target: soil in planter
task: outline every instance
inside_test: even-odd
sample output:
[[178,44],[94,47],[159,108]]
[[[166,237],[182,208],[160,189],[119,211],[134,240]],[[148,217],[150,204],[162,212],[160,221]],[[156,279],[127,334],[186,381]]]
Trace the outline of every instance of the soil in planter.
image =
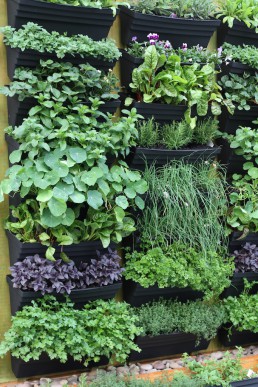
[[136,343],[142,351],[140,353],[135,351],[132,352],[129,357],[129,361],[142,360],[178,354],[186,352],[189,353],[203,349],[207,349],[210,342],[203,339],[197,346],[196,343],[196,336],[192,334],[179,332],[179,333],[164,334],[157,336],[149,336],[137,337]]

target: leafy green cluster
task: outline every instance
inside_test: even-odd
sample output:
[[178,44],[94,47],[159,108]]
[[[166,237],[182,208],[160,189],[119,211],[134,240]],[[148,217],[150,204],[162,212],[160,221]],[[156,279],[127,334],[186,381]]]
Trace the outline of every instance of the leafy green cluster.
[[205,119],[202,121],[198,121],[194,129],[193,130],[185,120],[179,121],[181,122],[174,121],[168,124],[162,124],[155,122],[153,118],[146,121],[139,121],[138,126],[139,137],[137,142],[139,146],[148,148],[160,146],[163,146],[168,149],[178,149],[191,144],[196,144],[205,145],[212,142],[218,135],[218,121],[211,118]]
[[32,97],[40,102],[47,100],[52,100],[56,102],[75,104],[81,102],[89,101],[89,98],[98,98],[105,101],[119,98],[118,92],[118,79],[111,71],[107,75],[88,64],[82,64],[78,66],[73,65],[67,62],[60,63],[49,60],[45,61],[41,60],[39,65],[33,69],[22,67],[18,67],[15,71],[13,79],[9,86],[0,87],[0,93],[10,97],[17,95],[19,100],[22,101],[27,98]]
[[229,196],[229,202],[230,206],[227,214],[228,232],[234,230],[241,231],[244,238],[249,232],[258,232],[258,205],[257,201],[258,189],[258,148],[257,144],[258,138],[258,130],[247,127],[241,127],[236,130],[235,135],[224,134],[223,137],[227,139],[230,143],[230,147],[234,150],[236,154],[244,157],[247,161],[243,164],[243,168],[246,172],[246,175],[233,175],[232,191]]
[[248,28],[254,28],[257,33],[258,31],[258,21],[257,17],[258,11],[258,7],[257,0],[220,0],[218,4],[219,6],[217,17],[222,19],[223,23],[227,23],[231,29],[233,27],[233,23],[235,19],[242,22],[246,24]]
[[13,317],[11,327],[5,334],[4,339],[0,345],[0,357],[4,356],[9,350],[14,357],[27,361],[31,359],[38,360],[42,353],[46,353],[50,359],[59,359],[62,363],[66,362],[70,355],[74,360],[83,361],[86,366],[89,361],[97,362],[102,355],[111,360],[112,354],[116,353],[116,360],[120,362],[124,362],[132,350],[140,351],[134,342],[134,338],[141,333],[141,329],[137,327],[137,317],[130,312],[129,307],[126,303],[118,303],[114,300],[105,301],[103,300],[97,300],[86,304],[82,310],[74,309],[73,303],[68,300],[64,303],[60,303],[52,296],[46,296],[36,301],[32,301],[32,305],[26,306]]
[[228,101],[230,101],[237,109],[242,110],[250,110],[251,106],[249,105],[258,104],[258,90],[257,86],[258,78],[258,73],[252,75],[246,71],[243,75],[240,75],[231,73],[228,75],[224,75],[219,82],[223,89],[224,94]]
[[217,173],[217,163],[201,162],[194,165],[181,161],[174,161],[161,168],[157,169],[153,166],[146,168],[143,177],[147,182],[149,187],[146,197],[146,206],[141,216],[137,222],[137,228],[141,233],[141,237],[144,242],[148,242],[149,247],[166,247],[170,245],[174,242],[182,243],[201,252],[205,255],[207,251],[216,251],[220,250],[220,244],[226,245],[224,225],[222,217],[225,213],[227,200],[225,188],[225,179],[222,174]]
[[223,302],[227,315],[227,321],[232,325],[231,328],[235,327],[234,328],[239,331],[243,331],[247,330],[254,333],[258,333],[258,294],[248,294],[253,285],[258,282],[250,283],[244,278],[245,288],[242,294],[238,297],[233,297],[231,296],[223,300]]
[[256,69],[258,68],[258,48],[254,46],[250,46],[246,45],[240,46],[232,45],[228,43],[224,43],[222,47],[223,49],[222,54],[223,52],[223,56],[225,59],[225,61],[233,60],[235,62],[240,62],[249,66]]
[[32,22],[29,22],[17,30],[9,26],[3,27],[0,28],[0,32],[4,34],[4,43],[13,48],[18,48],[23,51],[29,49],[41,52],[54,53],[58,58],[62,58],[66,55],[79,55],[82,57],[92,57],[111,62],[118,59],[121,55],[114,41],[106,39],[99,41],[95,41],[85,35],[76,35],[69,37],[64,34],[63,35],[55,31],[49,32],[42,27]]
[[197,0],[176,0],[172,2],[169,0],[136,0],[133,4],[134,9],[139,12],[148,14],[152,14],[166,16],[175,15],[175,17],[191,19],[208,19],[214,15],[215,11],[215,3],[211,0],[205,0],[201,2]]
[[153,336],[164,334],[169,334],[178,332],[189,333],[196,335],[198,340],[203,339],[210,340],[216,336],[218,328],[226,321],[226,316],[224,308],[221,303],[209,305],[200,301],[189,301],[185,303],[182,303],[178,301],[160,299],[159,301],[155,301],[134,309],[134,311],[138,318],[137,324],[142,330],[141,335],[144,336],[148,335]]
[[[4,193],[19,192],[22,198],[29,197],[35,198],[38,202],[39,216],[37,220],[43,229],[61,227],[58,232],[58,241],[62,244],[70,244],[77,240],[77,236],[70,235],[69,231],[63,231],[65,227],[77,228],[79,223],[73,224],[79,215],[77,208],[79,204],[87,204],[91,221],[96,218],[96,223],[89,224],[89,219],[86,218],[86,224],[93,233],[84,233],[84,240],[95,239],[98,234],[105,248],[109,245],[111,234],[117,243],[121,241],[124,231],[128,232],[133,226],[132,218],[129,222],[125,212],[129,205],[136,205],[142,209],[145,205],[139,194],[145,193],[147,189],[147,183],[143,180],[139,172],[130,170],[125,162],[119,160],[116,165],[110,166],[107,159],[107,155],[115,157],[128,154],[130,146],[134,145],[138,134],[135,126],[138,116],[134,108],[131,112],[124,111],[126,116],[114,124],[111,117],[99,112],[99,100],[91,100],[92,106],[78,105],[74,107],[65,107],[60,103],[49,100],[31,109],[29,113],[30,117],[24,120],[22,125],[16,128],[8,127],[7,132],[22,145],[10,155],[10,162],[15,163],[7,172],[7,178],[1,182],[1,201]],[[19,230],[28,224],[27,208],[19,213],[20,226],[15,226]],[[38,237],[45,244],[50,245],[50,236],[44,233]],[[105,223],[104,230],[98,230],[100,223]],[[51,247],[48,251],[49,258],[54,251]],[[99,123],[98,118],[100,114],[104,120]],[[14,226],[7,223],[9,228]]]
[[[133,70],[132,77],[132,83],[130,83],[131,91],[135,94],[138,101],[142,101],[146,103],[152,103],[154,102],[177,105],[187,105],[188,108],[185,114],[186,121],[193,127],[195,126],[197,117],[191,117],[191,111],[192,107],[196,107],[198,116],[203,116],[207,115],[209,105],[211,105],[211,110],[214,115],[221,115],[221,105],[225,104],[231,111],[232,105],[230,101],[224,100],[220,92],[220,86],[216,83],[214,65],[208,64],[201,66],[197,64],[182,66],[180,57],[176,55],[172,55],[167,58],[165,54],[159,54],[155,46],[151,46],[146,49],[143,64]],[[130,104],[133,100],[128,98],[125,104]]]
[[44,0],[44,1],[52,3],[63,4],[67,5],[80,6],[102,9],[103,8],[111,8],[113,11],[115,16],[116,10],[119,5],[129,6],[129,4],[125,2],[118,2],[115,0]]
[[206,298],[209,299],[222,293],[223,290],[230,285],[230,278],[233,274],[234,268],[233,260],[229,258],[226,259],[222,256],[213,251],[207,251],[206,254],[180,243],[175,242],[165,249],[158,247],[150,249],[145,252],[134,251],[126,254],[126,268],[124,275],[126,279],[130,279],[138,283],[145,288],[156,285],[160,288],[169,287],[177,287],[182,288],[189,287],[195,290],[203,292]]

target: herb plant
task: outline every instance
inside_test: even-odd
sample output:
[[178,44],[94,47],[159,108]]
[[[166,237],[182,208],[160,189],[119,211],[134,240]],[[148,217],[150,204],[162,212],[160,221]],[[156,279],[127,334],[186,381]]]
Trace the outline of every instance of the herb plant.
[[116,14],[116,10],[119,5],[129,6],[129,4],[125,2],[118,2],[115,0],[44,0],[44,1],[52,3],[63,4],[68,5],[79,6],[83,6],[92,8],[96,8],[100,9],[105,8],[111,8],[113,11],[114,15]]
[[217,18],[218,17],[222,18],[223,23],[227,23],[231,29],[233,27],[233,23],[235,19],[242,22],[246,24],[248,28],[255,28],[257,33],[257,20],[258,6],[256,0],[220,0],[218,4],[219,4],[219,9],[217,14]]
[[231,328],[228,333],[231,333],[231,329],[233,328],[240,332],[243,331],[248,330],[254,333],[258,333],[258,294],[254,294],[252,295],[248,294],[252,287],[256,282],[249,283],[244,277],[245,288],[239,297],[229,297],[223,300],[223,302],[227,315],[227,322],[231,324]]
[[233,254],[235,266],[235,272],[239,273],[252,272],[258,272],[258,247],[254,244],[249,243],[245,243],[240,250],[235,250]]
[[223,58],[227,64],[228,61],[240,62],[244,64],[248,65],[253,68],[256,69],[258,68],[258,49],[254,46],[245,45],[241,46],[232,45],[228,43],[224,43],[222,47],[223,49]]
[[68,62],[57,63],[52,60],[41,60],[39,65],[33,69],[22,67],[18,67],[15,71],[13,79],[9,86],[0,87],[0,92],[7,96],[12,97],[18,94],[18,99],[22,102],[25,98],[32,97],[40,102],[43,101],[52,100],[56,103],[69,103],[74,105],[82,102],[89,101],[89,98],[98,98],[103,101],[116,99],[120,96],[114,91],[118,91],[117,85],[118,79],[111,71],[107,75],[88,64],[83,64],[76,66]]
[[199,301],[194,302],[190,301],[183,303],[177,301],[160,299],[159,301],[155,301],[134,309],[134,311],[138,317],[138,324],[142,329],[142,336],[150,335],[151,336],[157,336],[163,334],[169,334],[179,332],[196,334],[198,340],[203,339],[209,340],[216,336],[218,328],[224,323],[226,315],[222,303],[209,305]]
[[237,109],[242,110],[250,110],[251,106],[249,105],[254,105],[258,103],[258,90],[257,88],[258,74],[252,75],[246,71],[243,75],[240,75],[231,73],[228,75],[224,75],[219,82],[219,85],[222,86],[224,94],[227,100],[231,102]]
[[75,310],[72,303],[68,298],[66,303],[58,303],[53,296],[46,296],[36,301],[32,301],[32,305],[24,307],[13,316],[11,328],[5,334],[4,339],[0,345],[0,356],[3,357],[9,350],[13,356],[28,362],[31,359],[38,360],[41,354],[46,353],[52,359],[58,359],[63,363],[67,361],[68,356],[71,356],[74,360],[83,361],[86,366],[90,361],[98,362],[101,356],[106,356],[109,360],[115,352],[117,362],[125,362],[127,357],[132,350],[140,351],[133,339],[142,332],[136,325],[137,321],[137,317],[131,313],[129,306],[125,303],[119,303],[114,300],[105,301],[101,300],[97,300],[86,304],[82,310]]
[[138,129],[139,134],[138,143],[139,146],[148,148],[155,147],[164,147],[168,149],[178,149],[186,146],[195,144],[204,145],[210,144],[218,135],[218,121],[211,118],[202,120],[198,120],[194,129],[193,130],[185,120],[179,121],[174,121],[168,124],[158,124],[153,118],[146,121],[139,120]]
[[0,32],[4,35],[4,43],[13,48],[20,48],[22,51],[30,49],[40,52],[54,53],[58,58],[62,58],[66,55],[79,55],[82,57],[92,57],[111,62],[118,59],[121,55],[114,41],[106,39],[99,41],[94,41],[88,36],[79,34],[69,37],[64,34],[62,35],[55,31],[49,32],[42,27],[32,22],[29,22],[17,30],[9,26],[3,27],[0,28]]
[[220,295],[224,289],[230,285],[230,278],[233,273],[234,267],[232,260],[221,255],[213,251],[207,251],[206,254],[195,249],[180,243],[175,242],[166,248],[157,247],[146,251],[135,251],[126,254],[126,268],[124,275],[126,279],[130,279],[138,283],[145,288],[156,285],[160,288],[169,287],[178,287],[180,288],[189,287],[195,290],[203,292],[207,299]]
[[[181,61],[179,56],[173,55],[167,57],[158,53],[155,46],[151,46],[146,49],[144,63],[132,71],[132,83],[130,83],[131,90],[136,96],[137,101],[148,103],[155,102],[176,105],[188,105],[185,115],[187,122],[194,128],[197,117],[192,117],[191,111],[192,107],[196,107],[198,116],[203,116],[207,115],[209,105],[211,105],[211,110],[214,115],[219,115],[221,112],[221,104],[225,104],[231,111],[231,104],[224,100],[220,92],[220,86],[216,83],[214,75],[214,66],[210,64],[202,66],[196,64],[189,66],[181,66]],[[128,98],[125,104],[130,104],[133,99]]]
[[168,0],[137,0],[134,4],[134,9],[139,12],[149,14],[161,15],[164,16],[181,18],[194,19],[208,19],[213,16],[215,10],[215,6],[212,0],[206,0],[202,2],[198,2],[198,0],[176,0],[172,2]]
[[70,294],[73,289],[82,289],[90,287],[99,287],[112,284],[121,280],[123,268],[120,268],[120,258],[116,251],[109,250],[107,253],[102,255],[98,252],[98,260],[92,258],[91,263],[81,263],[78,269],[73,262],[65,263],[61,260],[57,260],[52,262],[36,255],[25,259],[14,264],[10,269],[12,277],[13,287],[25,290],[32,290],[36,292],[41,292],[41,294],[50,293],[66,293]]

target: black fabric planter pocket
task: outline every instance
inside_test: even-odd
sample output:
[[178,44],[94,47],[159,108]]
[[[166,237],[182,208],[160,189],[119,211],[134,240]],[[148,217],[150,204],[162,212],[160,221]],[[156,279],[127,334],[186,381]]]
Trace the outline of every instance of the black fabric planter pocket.
[[254,333],[250,331],[246,330],[241,332],[236,330],[235,328],[232,328],[232,332],[229,338],[228,335],[228,330],[230,326],[231,325],[225,325],[220,328],[218,332],[218,337],[221,343],[226,347],[236,346],[248,344],[257,343],[258,341],[258,333]]
[[53,53],[44,53],[33,50],[26,50],[22,51],[19,49],[6,46],[7,54],[7,69],[9,78],[12,80],[14,72],[16,68],[21,66],[25,67],[34,68],[38,65],[41,59],[44,60],[50,59],[57,62],[69,62],[75,65],[83,64],[84,63],[88,63],[94,67],[100,70],[107,72],[115,66],[116,60],[111,62],[105,61],[101,59],[97,59],[92,57],[87,57],[83,58],[78,55],[74,56],[70,55],[67,55],[63,58],[59,58]]
[[[108,250],[103,247],[101,241],[97,240],[98,241],[87,241],[76,244],[66,246],[61,246],[54,244],[53,247],[57,249],[54,255],[56,259],[60,258],[61,247],[63,247],[63,251],[69,256],[69,258],[75,262],[76,266],[80,264],[80,262],[90,262],[91,259],[97,259],[96,249],[101,252],[99,253],[103,253]],[[17,262],[24,260],[28,256],[32,256],[37,254],[43,258],[47,248],[48,247],[37,243],[23,243],[17,239],[15,235],[14,235],[8,231],[6,231],[9,243],[10,264],[12,265]],[[116,244],[111,242],[110,246],[109,246],[112,250],[116,249]]]
[[190,288],[179,288],[175,287],[165,288],[159,288],[157,285],[146,288],[143,287],[139,284],[131,280],[125,280],[123,287],[123,293],[125,301],[133,306],[137,307],[150,301],[159,300],[159,298],[170,299],[177,299],[180,301],[195,300],[203,297],[203,292],[195,291]]
[[[235,297],[239,296],[242,292],[244,289],[244,278],[246,278],[249,282],[258,281],[258,272],[246,272],[244,273],[234,273],[233,277],[232,278],[230,287],[224,290],[221,296],[222,298],[226,298],[230,296]],[[249,294],[256,294],[258,291],[258,282],[257,284],[253,286],[251,290],[250,289]]]
[[234,149],[230,148],[230,145],[228,141],[223,139],[219,139],[218,141],[221,146],[221,151],[218,158],[221,165],[226,166],[228,175],[231,175],[235,173],[245,173],[243,169],[243,166],[246,161],[243,156],[235,154]]
[[134,69],[139,67],[143,62],[143,59],[134,57],[129,54],[124,50],[122,50],[122,56],[120,59],[121,67],[120,65],[121,77],[121,86],[127,89],[129,88],[129,84],[131,83],[132,79],[132,73]]
[[256,33],[254,28],[248,28],[244,22],[241,22],[237,20],[234,20],[232,29],[231,27],[230,29],[227,24],[225,24],[221,23],[220,27],[218,30],[218,44],[219,46],[223,44],[225,42],[229,43],[233,45],[253,45],[257,47],[258,47],[258,34]]
[[32,0],[7,0],[8,20],[8,25],[17,29],[29,21],[38,24],[50,32],[55,31],[72,35],[78,34],[87,35],[95,40],[100,40],[107,37],[110,28],[113,23],[114,19],[112,10],[107,8],[100,9],[89,7],[76,6],[60,4],[56,4],[42,1]]
[[181,105],[174,105],[155,103],[134,102],[129,108],[135,107],[137,109],[137,113],[143,116],[145,120],[150,119],[154,117],[155,121],[162,123],[167,123],[173,121],[179,121],[184,118],[184,114],[187,109],[187,106]]
[[252,378],[254,379],[249,379],[236,382],[231,383],[231,386],[234,387],[257,387],[258,385],[258,378]]
[[[7,97],[8,113],[8,119],[9,125],[13,126],[17,126],[21,125],[24,119],[28,117],[28,113],[31,108],[37,105],[37,101],[33,98],[27,98],[23,101],[19,101],[17,95],[12,97]],[[99,110],[105,114],[109,113],[114,114],[120,106],[121,100],[114,100],[112,101],[108,101],[101,105],[100,106]],[[82,102],[82,104],[89,104],[86,102]]]
[[[82,309],[85,304],[90,301],[101,299],[106,300],[114,298],[116,294],[120,289],[122,285],[121,282],[105,286],[92,288],[82,289],[75,289],[68,295],[71,300],[75,304],[75,308]],[[28,291],[24,291],[20,289],[14,288],[11,280],[11,276],[7,275],[7,280],[9,287],[11,307],[11,312],[13,316],[17,311],[22,309],[24,306],[29,305],[31,301],[43,297],[40,292]],[[65,299],[64,295],[56,293],[50,293],[59,301],[64,301]]]
[[68,358],[68,360],[65,364],[56,359],[51,360],[46,354],[42,354],[38,360],[31,360],[26,362],[21,359],[16,358],[11,355],[11,367],[14,374],[17,378],[25,378],[35,376],[51,374],[64,373],[71,371],[84,371],[92,367],[96,367],[109,364],[107,358],[102,357],[100,361],[96,363],[91,362],[86,368],[83,364],[83,362],[75,361],[71,358]]
[[237,250],[241,249],[241,245],[242,247],[246,242],[258,245],[258,233],[249,233],[245,238],[241,239],[238,239],[241,237],[242,233],[243,232],[234,232],[230,235],[229,240],[229,242],[228,249],[230,253],[232,253],[236,250]]
[[130,154],[127,161],[130,167],[134,169],[140,170],[144,170],[147,163],[148,167],[149,166],[154,163],[156,167],[160,167],[168,163],[173,160],[183,160],[189,163],[197,163],[203,160],[212,160],[220,153],[221,149],[220,147],[203,147],[188,149],[171,150],[163,149],[153,149],[137,147]]
[[173,18],[162,16],[150,15],[139,13],[125,7],[121,7],[120,13],[121,25],[121,40],[124,45],[128,45],[131,41],[132,37],[136,36],[138,41],[142,42],[147,40],[147,35],[152,31],[159,34],[161,40],[169,40],[175,48],[181,47],[183,43],[187,43],[189,48],[198,44],[203,47],[207,46],[212,35],[220,25],[220,20],[211,19],[209,20],[197,20]]
[[253,127],[257,126],[251,122],[255,120],[256,120],[258,116],[258,106],[251,106],[250,110],[239,110],[236,108],[234,113],[233,115],[229,114],[226,108],[224,106],[222,109],[222,113],[219,117],[220,125],[220,130],[227,133],[231,134],[235,134],[237,128],[241,126]]
[[248,72],[252,74],[256,74],[254,73],[258,70],[247,65],[239,62],[234,62],[232,61],[227,65],[223,63],[221,66],[221,74],[220,72],[219,77],[220,79],[223,75],[231,73],[241,75],[243,75],[244,72]]
[[179,354],[186,352],[189,353],[200,350],[207,349],[209,341],[202,339],[198,345],[196,345],[196,336],[192,334],[179,332],[180,333],[165,334],[157,336],[149,336],[137,337],[136,343],[142,351],[140,352],[133,351],[129,357],[129,361],[142,360],[155,358]]

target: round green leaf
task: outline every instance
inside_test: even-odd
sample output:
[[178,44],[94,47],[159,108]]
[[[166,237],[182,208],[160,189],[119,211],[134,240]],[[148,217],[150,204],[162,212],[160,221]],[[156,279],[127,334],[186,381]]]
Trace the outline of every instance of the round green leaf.
[[41,202],[45,202],[49,201],[52,197],[53,195],[53,191],[51,189],[48,189],[44,190],[39,190],[39,192],[36,198],[37,200]]
[[97,167],[93,167],[91,170],[87,171],[86,171],[82,174],[81,179],[83,182],[89,186],[93,186],[97,181],[97,180],[103,176],[103,172],[101,168]]
[[76,147],[72,148],[69,148],[69,152],[70,156],[76,163],[80,163],[84,162],[87,158],[86,150],[82,148]]
[[58,217],[65,213],[65,212],[67,208],[66,202],[62,199],[58,199],[53,197],[49,200],[48,205],[48,206],[50,210],[53,215]]
[[116,204],[123,209],[126,209],[129,205],[128,201],[126,197],[122,195],[118,196],[115,200]]
[[135,198],[135,204],[137,205],[139,209],[143,210],[145,206],[145,204],[142,198],[138,196]]
[[87,196],[87,202],[91,208],[98,209],[103,203],[102,195],[97,191],[95,190],[89,190]]

